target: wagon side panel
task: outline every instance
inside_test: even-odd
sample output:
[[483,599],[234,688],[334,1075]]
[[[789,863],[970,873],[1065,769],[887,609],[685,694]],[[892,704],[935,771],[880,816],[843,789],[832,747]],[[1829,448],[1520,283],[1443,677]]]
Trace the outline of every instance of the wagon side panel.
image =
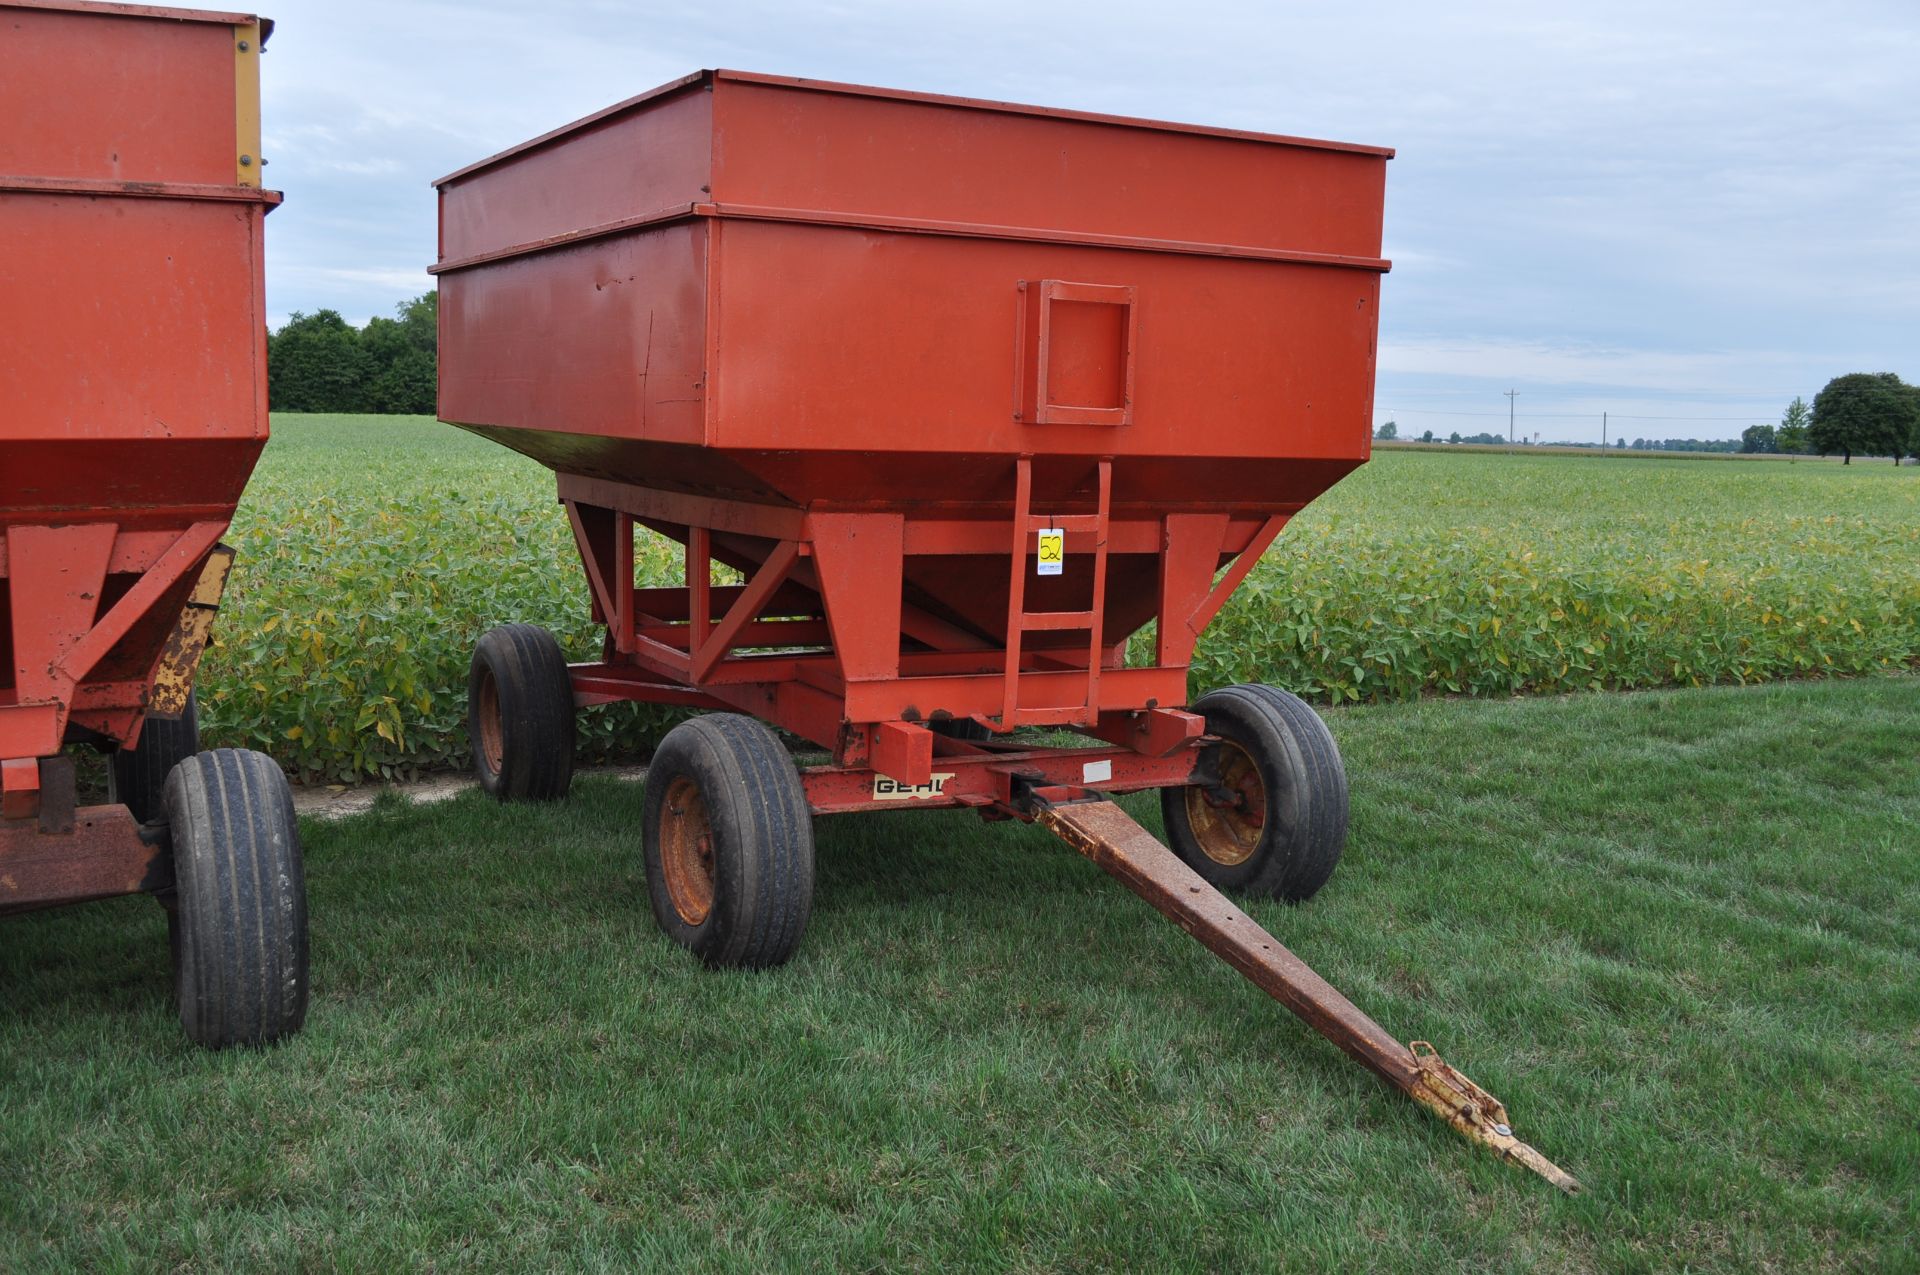
[[604,473],[620,439],[693,444],[703,441],[704,415],[707,225],[688,217],[675,223],[601,237],[570,246],[495,261],[440,274],[440,417],[453,423],[482,427],[511,446],[563,469]]
[[[1379,275],[1364,269],[731,219],[725,223],[718,295],[727,340],[721,349],[715,442],[729,448],[1013,453],[1359,461],[1366,456]],[[1033,362],[1043,357],[1025,310],[1050,305],[1047,362],[1062,403],[1093,409],[1084,417],[1042,420],[1032,403]],[[1092,285],[1117,302],[1044,298],[1039,289],[1049,279]],[[1223,499],[1227,493],[1169,491],[1163,499]]]

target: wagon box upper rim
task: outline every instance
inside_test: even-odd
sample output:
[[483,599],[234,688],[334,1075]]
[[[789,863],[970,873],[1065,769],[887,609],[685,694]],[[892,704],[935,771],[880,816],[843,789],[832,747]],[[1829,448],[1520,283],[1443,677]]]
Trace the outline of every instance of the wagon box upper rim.
[[869,86],[832,81],[722,69],[696,71],[486,157],[435,180],[432,185],[437,188],[520,155],[546,146],[575,132],[687,88],[720,80],[784,87],[816,92],[969,108],[998,113],[1047,117],[1072,121],[1221,138],[1390,159],[1396,154],[1392,148],[1252,131],[1156,120],[1147,118]]
[[257,23],[261,26],[260,44],[264,45],[272,32],[272,21],[246,12],[174,8],[141,4],[113,3],[106,0],[0,0],[0,9],[24,9],[128,17],[140,17],[187,22],[200,22],[243,27]]

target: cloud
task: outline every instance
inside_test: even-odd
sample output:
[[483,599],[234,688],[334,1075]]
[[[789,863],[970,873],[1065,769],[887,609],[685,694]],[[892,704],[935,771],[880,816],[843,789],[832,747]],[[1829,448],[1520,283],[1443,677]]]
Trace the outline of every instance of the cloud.
[[[1111,0],[844,1],[807,5],[759,0],[557,3],[532,8],[514,0],[390,5],[362,0],[287,0],[264,67],[271,179],[289,194],[269,223],[269,298],[275,313],[330,304],[358,321],[422,290],[435,242],[431,178],[700,66],[721,65],[1390,145],[1386,251],[1397,263],[1382,300],[1381,397],[1456,390],[1475,378],[1528,381],[1536,400],[1602,386],[1690,404],[1710,394],[1757,396],[1865,367],[1920,377],[1920,167],[1912,161],[1920,126],[1920,19],[1909,0],[1860,0],[1844,13],[1780,0],[1618,4],[1583,10],[1499,0],[1347,6],[1243,0],[1196,8]],[[1727,398],[1728,416],[1755,399]]]
[[1762,351],[1695,351],[1557,346],[1541,342],[1459,339],[1383,342],[1377,359],[1381,373],[1408,376],[1435,376],[1527,381],[1535,383],[1658,390],[1670,394],[1744,394],[1753,384],[1753,374],[1794,356]]

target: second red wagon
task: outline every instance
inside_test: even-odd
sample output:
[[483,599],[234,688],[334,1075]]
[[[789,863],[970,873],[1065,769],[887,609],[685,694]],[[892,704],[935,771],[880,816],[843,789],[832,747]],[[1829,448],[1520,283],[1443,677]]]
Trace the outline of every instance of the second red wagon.
[[[1139,892],[1372,1069],[1501,1153],[1552,1169],[1505,1127],[1497,1103],[1441,1061],[1389,1037],[1215,890],[1303,900],[1326,883],[1346,841],[1347,783],[1333,738],[1307,704],[1270,686],[1227,687],[1188,705],[1188,670],[1198,636],[1292,515],[1369,457],[1387,149],[728,71],[705,71],[666,85],[440,179],[440,416],[552,467],[606,635],[601,660],[569,667],[548,634],[514,624],[486,636],[473,659],[469,717],[482,784],[502,798],[554,799],[568,790],[575,708],[628,699],[716,709],[668,733],[649,768],[643,838],[654,911],[668,933],[715,965],[778,965],[797,950],[812,902],[813,815],[948,805],[1043,823]],[[634,537],[644,529],[684,546],[684,584],[645,587],[635,579]],[[1103,796],[1160,789],[1171,854]],[[830,763],[800,770],[769,724],[829,751]]]

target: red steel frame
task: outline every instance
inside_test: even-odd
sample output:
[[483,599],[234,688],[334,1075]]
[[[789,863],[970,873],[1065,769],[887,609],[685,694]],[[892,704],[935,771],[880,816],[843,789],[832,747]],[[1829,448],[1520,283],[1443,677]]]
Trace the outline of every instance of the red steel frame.
[[123,804],[77,807],[72,763],[60,751],[72,739],[131,748],[149,715],[180,716],[233,554],[218,543],[267,436],[262,221],[281,196],[260,186],[258,59],[272,24],[251,14],[61,0],[0,0],[0,17],[13,39],[0,49],[0,114],[11,126],[0,142],[0,294],[6,298],[0,338],[0,914],[170,886],[166,839],[142,828]]
[[[1289,517],[1368,457],[1386,150],[720,70],[678,81],[440,179],[440,416],[555,469],[606,638],[602,659],[572,671],[577,702],[648,701],[744,711],[829,750],[833,762],[804,776],[816,812],[939,805],[1018,813],[1033,785],[1118,790],[1191,783],[1201,763],[1202,720],[1182,711],[1195,640]],[[685,585],[639,589],[634,580],[636,527],[684,546]],[[1104,742],[1099,748],[1029,749],[1005,738],[1017,727],[1064,728]],[[1065,572],[1037,578],[1038,531],[1062,533]],[[977,745],[928,729],[948,718],[986,725],[994,738]],[[1128,638],[1156,620],[1152,657],[1129,662]],[[715,565],[739,572],[739,583],[714,584]]]
[[[1011,517],[995,518],[933,502],[886,510],[784,507],[677,493],[563,473],[558,485],[588,576],[595,619],[608,627],[603,660],[571,669],[576,703],[651,702],[748,712],[831,751],[834,763],[802,772],[815,813],[935,806],[1009,810],[1015,783],[1118,793],[1194,782],[1204,730],[1201,719],[1185,711],[1188,667],[1197,638],[1284,525],[1285,515],[1163,512],[1111,509],[1111,458],[1098,458],[1098,501],[1092,511],[1032,513],[1031,457],[1016,459]],[[902,595],[906,559],[1004,552],[1011,546],[1007,639],[995,644],[919,608]],[[1126,667],[1127,637],[1103,632],[1105,570],[1108,553],[1153,554],[1160,569],[1154,663]],[[1092,570],[1092,604],[1086,611],[1027,611],[1024,600],[1033,544],[1043,526],[1065,531],[1070,569]],[[1022,725],[1067,728],[1107,741],[1107,747],[1033,748],[998,739],[972,744],[924,728],[942,719],[971,719],[1000,736]],[[684,545],[686,586],[642,589],[633,581],[636,527],[656,532]],[[1028,648],[1023,634],[1085,631],[1085,647]],[[741,572],[741,585],[712,584],[715,563]]]

